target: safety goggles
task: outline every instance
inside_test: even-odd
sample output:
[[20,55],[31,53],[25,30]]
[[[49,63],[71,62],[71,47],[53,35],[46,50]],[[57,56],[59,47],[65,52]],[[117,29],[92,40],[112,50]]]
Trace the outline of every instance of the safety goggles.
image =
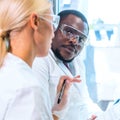
[[87,35],[86,35],[81,31],[71,26],[65,24],[61,24],[59,28],[62,33],[64,36],[65,37],[69,40],[72,39],[76,39],[79,45],[80,44],[85,45],[85,44],[87,41]]
[[[48,22],[53,25],[54,29],[56,30],[59,24],[60,18],[60,17],[56,15],[52,15],[46,14],[43,16],[38,16],[40,17],[40,18]],[[52,17],[52,21],[51,21],[48,19],[44,17],[45,16],[51,16]]]

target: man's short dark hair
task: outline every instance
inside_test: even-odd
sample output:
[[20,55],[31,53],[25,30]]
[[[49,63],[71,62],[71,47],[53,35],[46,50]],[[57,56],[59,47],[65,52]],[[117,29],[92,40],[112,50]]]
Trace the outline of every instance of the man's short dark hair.
[[82,13],[79,11],[71,9],[67,10],[64,10],[58,13],[58,14],[60,17],[60,21],[66,17],[70,14],[72,14],[80,18],[82,18],[80,19],[88,25],[88,30],[89,32],[89,27],[88,22],[86,18],[83,13]]

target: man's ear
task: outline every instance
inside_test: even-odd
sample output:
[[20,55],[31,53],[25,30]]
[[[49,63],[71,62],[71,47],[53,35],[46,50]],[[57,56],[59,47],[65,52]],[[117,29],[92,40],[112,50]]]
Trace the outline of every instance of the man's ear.
[[39,25],[39,19],[37,15],[38,14],[32,13],[30,16],[30,21],[31,27],[35,30],[37,30]]

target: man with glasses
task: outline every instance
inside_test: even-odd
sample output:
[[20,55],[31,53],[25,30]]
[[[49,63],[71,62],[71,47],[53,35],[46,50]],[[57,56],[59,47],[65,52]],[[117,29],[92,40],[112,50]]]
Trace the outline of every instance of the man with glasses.
[[[58,114],[59,113],[53,113],[58,116],[60,120],[87,120],[94,112],[95,111],[100,110],[97,105],[93,103],[89,97],[86,84],[85,77],[84,68],[83,64],[81,64],[80,54],[85,45],[87,41],[87,37],[89,32],[89,28],[87,20],[83,14],[82,13],[75,10],[63,10],[65,11],[61,11],[58,15],[60,16],[60,21],[58,27],[55,32],[55,37],[54,37],[52,42],[51,49],[48,56],[44,58],[41,58],[37,57],[34,62],[33,65],[33,69],[35,73],[39,80],[42,76],[43,77],[44,83],[48,86],[50,98],[51,98],[51,104],[53,107],[57,87],[59,80],[60,76],[65,75],[71,76],[72,77],[76,77],[80,76],[81,81],[83,82],[73,84],[70,89],[68,96],[68,103],[62,112]],[[60,94],[59,92],[58,94],[61,98],[62,90]],[[59,104],[60,100],[58,103],[55,104]]]

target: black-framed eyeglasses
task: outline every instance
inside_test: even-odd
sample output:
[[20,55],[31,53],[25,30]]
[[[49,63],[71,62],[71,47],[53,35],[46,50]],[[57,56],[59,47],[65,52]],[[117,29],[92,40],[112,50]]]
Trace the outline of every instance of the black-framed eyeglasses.
[[62,33],[68,40],[72,39],[76,39],[79,44],[84,45],[86,44],[87,40],[87,35],[86,35],[81,31],[71,26],[65,24],[61,24],[59,28]]
[[[52,24],[53,25],[55,30],[56,30],[59,24],[60,18],[58,15],[54,15],[44,14],[44,16],[39,16],[40,18]],[[45,16],[51,16],[52,17],[52,21],[51,21],[44,17]]]

